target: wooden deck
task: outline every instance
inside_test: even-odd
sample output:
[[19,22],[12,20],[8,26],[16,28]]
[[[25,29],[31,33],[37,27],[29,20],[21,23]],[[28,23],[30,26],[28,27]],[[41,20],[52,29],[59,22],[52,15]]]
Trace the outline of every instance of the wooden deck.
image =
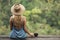
[[[25,39],[28,40],[60,40],[60,35],[41,35],[37,37],[29,37],[29,36]],[[0,40],[12,40],[8,37],[10,36],[4,35],[0,35]]]

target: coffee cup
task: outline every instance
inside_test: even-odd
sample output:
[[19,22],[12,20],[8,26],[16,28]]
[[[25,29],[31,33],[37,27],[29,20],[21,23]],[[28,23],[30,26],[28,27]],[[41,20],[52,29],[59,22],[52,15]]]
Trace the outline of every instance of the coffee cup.
[[38,35],[38,33],[34,33],[34,36],[37,37]]

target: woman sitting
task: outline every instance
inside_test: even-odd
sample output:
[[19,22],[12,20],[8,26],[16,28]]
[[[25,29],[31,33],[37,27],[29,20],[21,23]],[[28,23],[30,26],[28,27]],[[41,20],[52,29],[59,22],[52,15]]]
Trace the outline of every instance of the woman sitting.
[[12,16],[10,18],[10,30],[11,28],[10,38],[17,38],[15,39],[20,38],[18,39],[23,39],[27,37],[26,33],[27,33],[31,36],[34,36],[34,34],[29,32],[26,27],[26,17],[22,15],[24,13],[25,9],[25,7],[21,4],[14,4],[11,8]]

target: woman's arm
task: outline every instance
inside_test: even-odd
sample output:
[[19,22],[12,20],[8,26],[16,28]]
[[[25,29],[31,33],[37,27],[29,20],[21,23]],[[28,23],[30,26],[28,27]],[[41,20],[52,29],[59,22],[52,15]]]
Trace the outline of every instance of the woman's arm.
[[12,22],[12,15],[10,18],[10,30],[12,30],[13,23]]
[[26,26],[26,17],[24,17],[24,31],[30,35],[30,36],[34,36],[34,34],[32,33],[30,33],[30,30],[29,32]]

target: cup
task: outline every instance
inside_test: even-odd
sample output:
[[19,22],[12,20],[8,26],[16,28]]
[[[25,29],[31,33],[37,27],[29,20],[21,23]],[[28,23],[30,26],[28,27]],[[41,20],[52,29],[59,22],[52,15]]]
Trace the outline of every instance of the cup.
[[34,36],[37,37],[38,35],[38,33],[34,33]]

